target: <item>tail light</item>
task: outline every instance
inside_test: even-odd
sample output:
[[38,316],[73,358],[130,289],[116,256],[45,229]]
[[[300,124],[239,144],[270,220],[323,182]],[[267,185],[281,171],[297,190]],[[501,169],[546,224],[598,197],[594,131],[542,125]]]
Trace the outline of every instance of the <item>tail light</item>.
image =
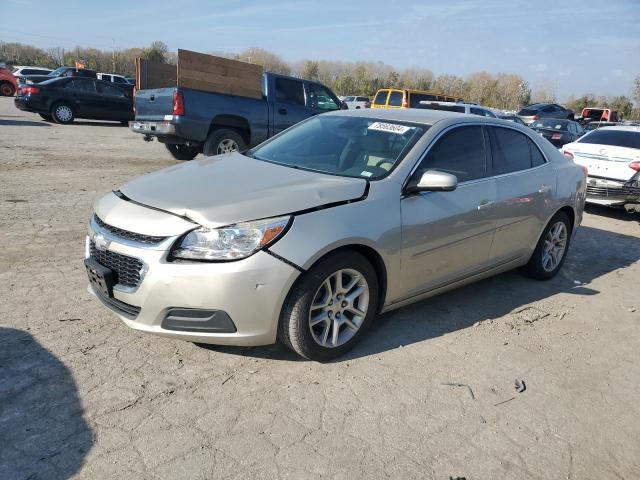
[[403,95],[402,103],[402,107],[404,108],[408,108],[409,106],[408,102],[407,95],[405,92]]
[[177,90],[174,90],[173,95],[173,116],[180,116],[185,115],[185,111],[183,93]]
[[21,87],[19,88],[19,92],[23,95],[32,94],[36,94],[40,92],[40,88],[33,86],[24,86],[26,87]]
[[563,150],[562,153],[568,158],[572,160],[574,159],[574,154],[571,152],[567,150]]
[[629,164],[629,168],[630,168],[638,172],[640,172],[640,161],[633,161]]
[[560,133],[553,133],[552,136],[552,140],[558,140],[562,138],[562,134]]
[[540,118],[540,116],[539,115],[535,115],[531,118],[535,121],[539,120]]

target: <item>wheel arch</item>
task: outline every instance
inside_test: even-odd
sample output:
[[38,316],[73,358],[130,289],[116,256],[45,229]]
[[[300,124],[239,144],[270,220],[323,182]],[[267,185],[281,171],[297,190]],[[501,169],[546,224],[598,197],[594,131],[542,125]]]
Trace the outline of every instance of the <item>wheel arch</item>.
[[251,145],[251,128],[247,119],[239,115],[227,114],[222,114],[215,116],[211,122],[208,133],[209,136],[214,131],[223,128],[228,128],[237,131],[245,141],[247,145]]
[[[378,314],[385,303],[387,287],[388,272],[387,267],[381,254],[374,248],[368,245],[354,242],[336,246],[324,252],[311,263],[306,270],[308,270],[327,257],[342,251],[355,251],[367,259],[371,264],[375,271],[379,283],[378,302]],[[295,285],[302,277],[301,274],[291,288],[294,289]]]

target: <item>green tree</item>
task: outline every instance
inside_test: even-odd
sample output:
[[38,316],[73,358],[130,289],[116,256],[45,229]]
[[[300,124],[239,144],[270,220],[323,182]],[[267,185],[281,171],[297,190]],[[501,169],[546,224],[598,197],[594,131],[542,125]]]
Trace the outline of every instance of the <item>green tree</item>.
[[160,41],[153,41],[149,48],[144,50],[141,57],[150,61],[159,62],[165,62],[167,57],[168,49],[167,45]]

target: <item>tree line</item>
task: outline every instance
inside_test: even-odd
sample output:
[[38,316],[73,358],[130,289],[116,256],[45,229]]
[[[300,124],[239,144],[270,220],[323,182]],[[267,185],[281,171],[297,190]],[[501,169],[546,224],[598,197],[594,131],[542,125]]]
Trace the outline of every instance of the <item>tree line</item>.
[[[464,77],[450,74],[436,75],[428,68],[415,68],[398,69],[382,62],[351,62],[320,60],[308,60],[296,62],[287,62],[277,55],[260,48],[250,48],[240,53],[214,52],[209,53],[261,65],[268,71],[318,81],[328,86],[339,95],[364,95],[372,98],[379,88],[390,87],[432,90],[449,95],[463,98],[467,101],[504,110],[516,110],[529,103],[546,101],[558,102],[556,88],[549,84],[532,88],[528,81],[520,75],[509,73],[476,72]],[[0,42],[0,61],[12,65],[35,65],[53,68],[64,65],[72,66],[79,60],[83,61],[87,68],[129,76],[135,76],[135,59],[139,57],[154,61],[173,63],[177,62],[177,57],[163,42],[157,41],[145,48],[132,48],[116,50],[77,47],[73,49],[56,48],[44,49],[25,44]],[[632,98],[625,96],[614,96],[608,97],[586,94],[578,97],[570,96],[565,104],[579,114],[585,106],[603,106],[616,109],[626,118],[640,118],[640,108],[634,108]],[[640,104],[640,74],[632,87],[635,100]]]

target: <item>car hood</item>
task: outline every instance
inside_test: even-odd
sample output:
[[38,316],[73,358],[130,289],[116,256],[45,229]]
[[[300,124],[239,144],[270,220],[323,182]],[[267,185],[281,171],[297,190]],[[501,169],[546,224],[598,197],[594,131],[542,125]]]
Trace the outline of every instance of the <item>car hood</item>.
[[239,222],[276,216],[360,198],[366,191],[367,181],[363,179],[343,177],[296,169],[253,159],[238,153],[233,153],[188,162],[140,177],[124,185],[119,191],[125,196],[138,203],[185,217],[201,225],[214,228]]

